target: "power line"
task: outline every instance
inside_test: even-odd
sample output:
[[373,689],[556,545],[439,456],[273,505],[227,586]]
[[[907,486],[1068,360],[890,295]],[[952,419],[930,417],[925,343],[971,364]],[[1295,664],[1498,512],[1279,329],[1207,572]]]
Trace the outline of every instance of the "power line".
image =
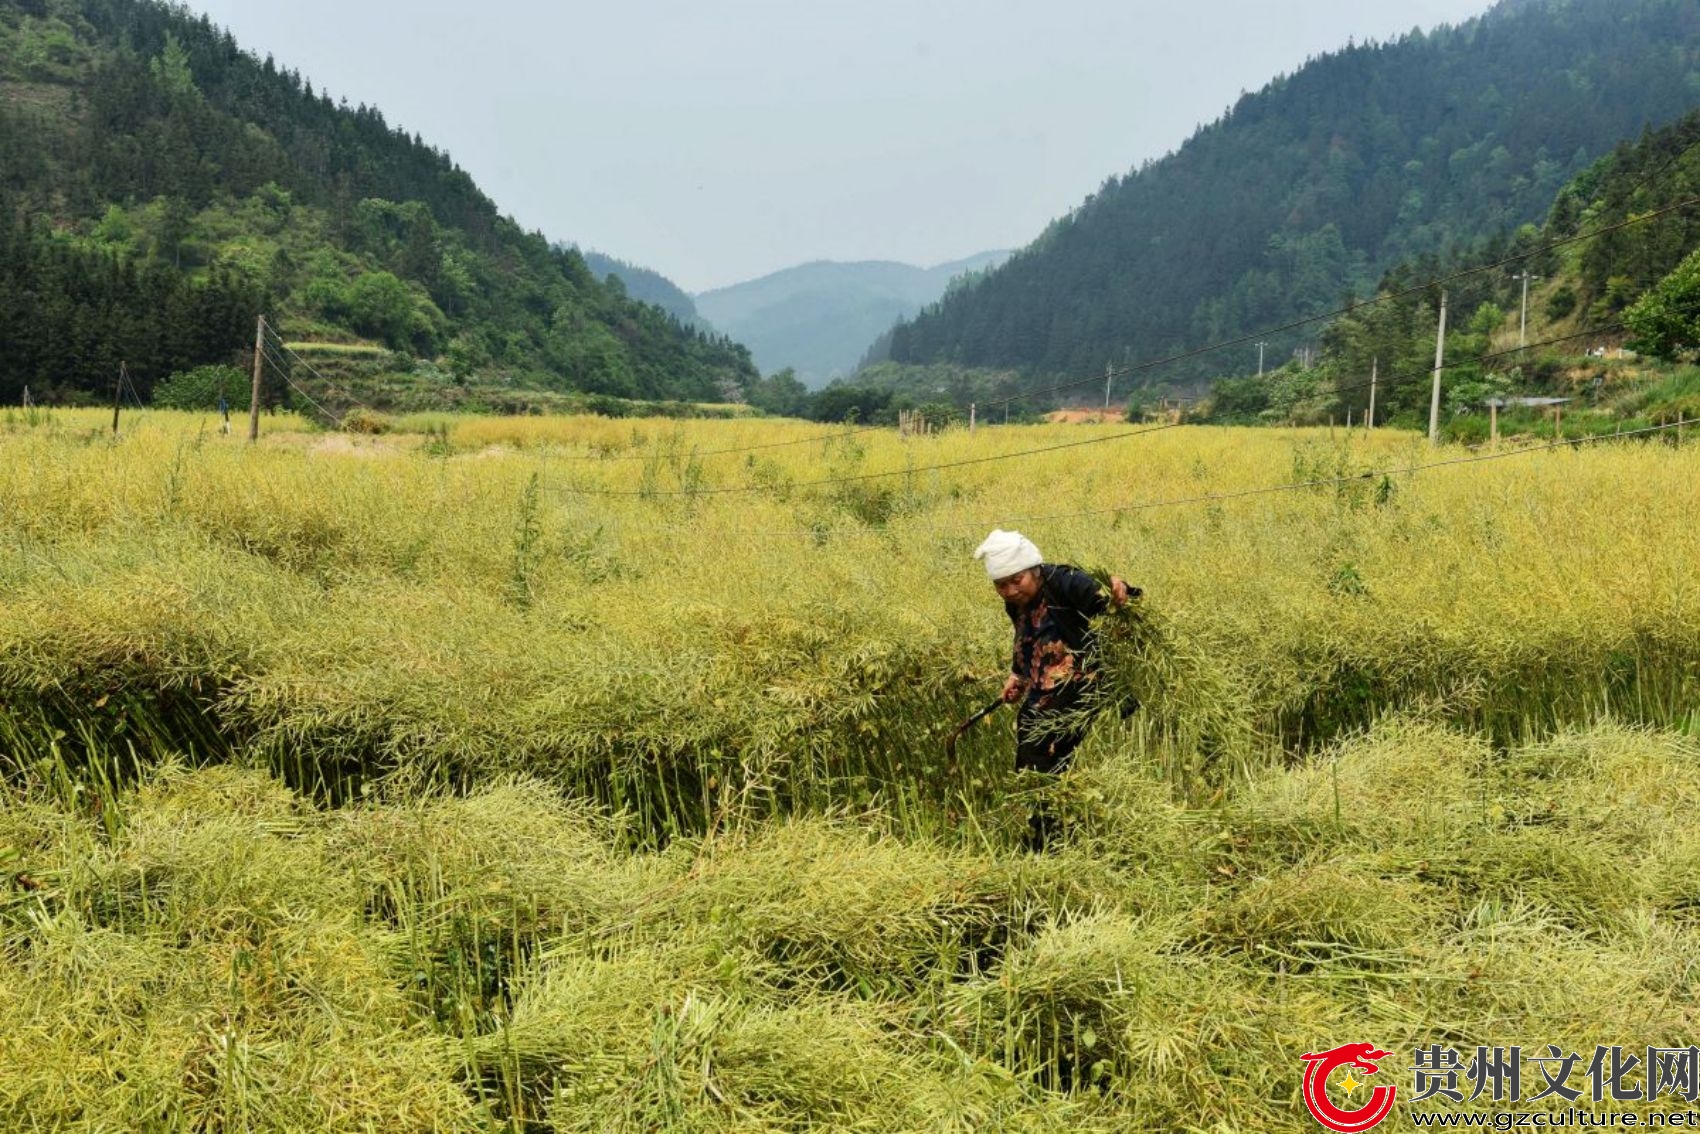
[[[1225,501],[1295,491],[1359,483],[1457,465],[1467,465],[1666,432],[1698,424],[1681,420],[1617,433],[1592,435],[1496,452],[1310,480],[1247,489],[1057,513],[1043,513],[984,520],[925,524],[925,531],[978,531],[1017,524],[1111,515]],[[766,529],[732,528],[736,533],[747,536],[804,536],[814,538],[835,533],[833,529],[807,528]],[[643,531],[689,530],[700,531],[702,525],[656,525],[645,523]],[[898,529],[883,527],[859,529],[852,534],[883,535],[896,533]]]
[[120,376],[120,391],[127,393],[130,401],[138,411],[147,409],[141,399],[132,379],[129,374],[126,367],[121,367]]
[[326,417],[333,426],[340,426],[340,419],[316,400],[294,381],[287,369],[273,354],[270,350],[263,348],[263,355],[276,369],[280,377],[304,399]]
[[[1469,357],[1446,363],[1441,369],[1448,370],[1469,365],[1485,363],[1560,343],[1607,334],[1627,328],[1627,324],[1621,322],[1596,327],[1566,335],[1559,336],[1490,354]],[[1431,368],[1388,377],[1379,377],[1373,380],[1334,387],[1327,392],[1336,396],[1369,388],[1373,384],[1385,389],[1408,381],[1430,378],[1435,369]]]
[[[1172,423],[1118,434],[1109,437],[1095,438],[1009,454],[996,455],[959,462],[951,462],[926,468],[894,470],[882,473],[862,474],[847,478],[828,478],[784,486],[789,487],[818,486],[951,468],[966,465],[1018,459],[1022,457],[1063,449],[1139,436],[1177,427]],[[1493,354],[1446,363],[1442,368],[1447,370],[1480,363],[1580,338],[1587,338],[1623,328],[1625,324],[1617,323],[1588,329],[1568,335],[1560,336]],[[586,495],[632,498],[661,495],[666,496],[715,495],[764,491],[767,486],[739,486],[734,488],[692,490],[672,490],[646,493],[642,490],[600,492],[595,490],[550,489]],[[1408,381],[1430,378],[1433,373],[1432,369],[1378,380],[1382,386],[1389,387]],[[818,530],[811,529],[783,529],[772,534],[798,534],[819,535]],[[1345,393],[1369,385],[1365,383],[1333,389],[1332,394]],[[1636,436],[1645,430],[1635,430],[1612,436]],[[1570,444],[1594,440],[1599,437],[1588,437],[1565,443]],[[1424,468],[1459,462],[1447,461],[1418,467]],[[1317,483],[1338,483],[1337,481],[1307,482],[1302,486],[1309,487]],[[1700,309],[1700,304],[1693,304],[1677,310]],[[1374,476],[1383,474],[1367,473],[1361,476]],[[1393,473],[1410,470],[1389,470]],[[1265,488],[1256,492],[1271,491]],[[1003,521],[1011,524],[1017,520]],[[1359,479],[1351,477],[1344,480]]]
[[[1111,379],[1211,353],[1419,293],[1530,258],[1547,251],[1651,221],[1700,203],[1698,196],[1613,224],[1565,237],[1503,259],[1360,302],[1236,338],[1120,369],[1111,368],[1104,377]],[[915,468],[799,482],[788,487],[821,486],[950,469],[1130,438],[1174,427],[1165,425],[1025,451]],[[586,496],[631,497],[720,495],[764,491],[760,485],[701,489],[657,490],[598,490],[550,486],[550,491]],[[870,426],[807,438],[693,453],[693,458],[755,451],[828,441],[887,428],[882,426]],[[1016,401],[1068,389],[1099,380],[1097,374],[1093,376],[988,402],[988,406],[1007,405]],[[347,391],[328,379],[268,326],[267,329],[280,347],[328,386],[347,396]],[[288,383],[335,424],[340,421],[296,384],[269,353]],[[650,454],[604,458],[581,456],[572,458],[606,463],[652,459]],[[1603,333],[1603,328],[1520,348],[1529,349],[1585,335]],[[1389,387],[1414,376],[1398,376],[1385,380]],[[350,396],[348,400],[366,410],[372,408]],[[1336,394],[1363,387],[1359,385],[1336,389]],[[1486,361],[1512,351],[1471,361]],[[1464,364],[1452,363],[1442,369]]]
[[[1091,438],[1005,454],[997,454],[933,465],[797,482],[784,486],[788,488],[814,487],[938,471],[1020,458],[1132,438],[1179,427],[1179,423],[1168,423],[1102,437]],[[768,486],[744,485],[718,488],[655,490],[603,490],[549,486],[548,490],[571,495],[606,497],[637,497],[725,495],[768,491]]]
[[1007,518],[996,523],[1001,524],[1119,514],[1168,507],[1229,500],[1313,488],[1334,486],[1414,473],[1444,467],[1485,462],[1587,444],[1607,442],[1680,428],[1689,423],[1678,421],[1617,433],[1556,440],[1548,443],[1495,453],[1481,454],[1342,476],[1222,493],[1214,493],[1105,508]]
[[[1514,264],[1552,250],[1648,222],[1700,204],[1700,197],[1692,197],[1652,212],[1553,241],[1488,264],[1464,270],[1330,311],[1151,361],[1111,369],[1104,375],[1097,374],[984,403],[989,408],[1079,387],[1103,379],[1111,380],[1256,341],[1325,320],[1341,317],[1377,305],[1420,294],[1457,281]],[[699,457],[746,452],[830,440],[832,436],[849,436],[885,428],[870,426],[838,434],[751,446],[712,450],[694,454]],[[650,459],[650,455],[605,458],[578,456],[571,459],[608,462]],[[1668,168],[1689,151],[1685,150],[1663,168]],[[1432,374],[1432,368],[1422,374]]]
[[[289,346],[268,323],[265,328],[276,341],[276,345],[296,361],[307,368],[315,377],[354,406],[370,412],[377,412],[370,406],[353,397],[346,388],[327,378],[305,358]],[[318,405],[303,389],[286,376],[285,380],[312,403]],[[340,419],[329,413],[319,406],[336,425],[340,426]]]
[[[788,488],[815,487],[921,473],[1022,458],[1068,449],[1133,438],[1177,427],[1177,422],[1072,442],[933,465],[796,482],[784,486]],[[654,490],[611,490],[549,486],[549,490],[571,495],[607,497],[703,496],[764,492],[769,486],[744,485],[718,488]],[[1447,362],[1440,369],[1447,370],[1478,364],[1564,342],[1603,334],[1624,328],[1625,324],[1615,323],[1541,341],[1497,353]],[[1434,368],[1381,378],[1375,380],[1381,388],[1391,388],[1402,383],[1432,377]],[[1326,394],[1336,396],[1367,387],[1367,382],[1330,389]]]
[[[1441,369],[1448,370],[1463,366],[1490,362],[1544,347],[1630,329],[1628,322],[1619,321],[1489,354],[1481,355],[1446,363]],[[1336,396],[1365,389],[1375,385],[1388,387],[1412,380],[1431,378],[1433,367],[1388,378],[1377,378],[1369,381],[1334,387],[1329,393]],[[1700,302],[1670,307],[1672,313],[1686,313],[1700,310]]]
[[[1651,221],[1700,204],[1700,197],[1694,197],[1626,220],[1559,239],[1488,264],[1464,270],[1397,291],[1238,337],[1138,364],[1109,369],[1104,375],[1094,375],[986,402],[988,408],[1071,389],[1102,379],[1110,380],[1250,343],[1325,320],[1344,316],[1380,304],[1411,296],[1473,276],[1510,265],[1558,248]],[[889,427],[871,425],[804,438],[702,451],[691,454],[693,458],[737,454],[825,442],[883,430]],[[315,367],[287,344],[275,330],[266,326],[280,348],[353,404],[369,411],[371,407],[348,394],[346,389],[328,379]],[[589,461],[606,464],[653,459],[654,454],[637,454],[602,457],[579,453],[562,459]],[[905,471],[928,471],[981,462],[976,460]],[[748,491],[741,489],[699,489],[693,495]],[[620,495],[587,490],[553,489],[570,493],[596,495]],[[1668,162],[1659,172],[1667,169],[1696,146],[1697,142]],[[634,492],[630,495],[655,495],[686,494],[682,492]],[[895,472],[887,474],[872,474],[844,479],[871,479],[881,476],[903,474]],[[1118,438],[1099,438],[1077,444],[1098,443]],[[341,422],[319,406],[336,424]],[[831,479],[803,484],[833,483]],[[291,381],[291,385],[306,397],[306,393]],[[1391,385],[1403,378],[1388,379]],[[1049,451],[1041,448],[1030,452],[1037,453]],[[1651,174],[1643,183],[1652,180]]]
[[[890,427],[879,425],[871,425],[857,428],[845,429],[804,438],[711,450],[693,453],[693,457],[701,457],[749,452],[836,440],[870,432],[883,431]],[[330,380],[298,352],[294,350],[268,325],[267,329],[276,340],[279,347],[311,372],[322,382],[344,396],[352,404],[372,412],[372,408],[348,393],[347,389]],[[576,454],[557,459],[593,461],[600,463],[614,463],[652,459],[652,454],[605,456]]]
[[1646,175],[1620,197],[1617,203],[1626,207],[1631,199],[1643,188],[1656,179],[1662,176],[1692,152],[1700,148],[1700,138],[1697,138],[1652,173]]
[[[691,454],[693,458],[742,453],[838,440],[866,433],[888,431],[891,427],[884,425],[868,425],[797,439],[710,450],[696,451]],[[654,459],[655,453],[601,456],[589,454],[572,454],[556,459],[591,461],[599,463],[616,463]]]
[[[872,425],[847,430],[841,429],[833,432],[805,438],[704,451],[692,454],[696,457],[741,453],[835,440],[865,433],[886,430],[886,426]],[[294,350],[268,324],[267,328],[279,347],[311,372],[322,382],[344,396],[352,404],[372,412],[372,408],[348,393],[347,389],[330,380],[298,352]],[[594,461],[600,463],[614,463],[651,459],[652,454],[607,456],[580,454],[558,459]]]

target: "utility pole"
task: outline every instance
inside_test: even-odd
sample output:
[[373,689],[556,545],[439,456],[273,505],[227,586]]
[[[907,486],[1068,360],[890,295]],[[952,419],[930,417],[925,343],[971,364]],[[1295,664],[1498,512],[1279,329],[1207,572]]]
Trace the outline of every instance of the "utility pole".
[[1522,279],[1522,294],[1520,328],[1519,349],[1526,347],[1528,299],[1530,281],[1542,279],[1544,277],[1534,276],[1525,268],[1519,275],[1513,275],[1513,279]]
[[1369,404],[1365,420],[1366,430],[1373,430],[1374,426],[1376,400],[1378,377],[1378,356],[1372,360],[1372,376],[1370,385]]
[[23,389],[23,396],[22,405],[25,410],[32,408],[32,401],[29,388],[26,384]]
[[1264,355],[1265,349],[1268,343],[1261,341],[1256,344],[1259,356],[1258,371],[1258,376],[1261,380],[1264,374]]
[[119,428],[119,421],[122,390],[126,375],[125,363],[121,362],[119,373],[115,380],[112,432],[114,437],[118,436]]
[[259,431],[259,420],[263,361],[264,337],[266,322],[263,314],[258,317],[254,353],[250,410],[249,439],[250,443],[257,442]]
[[1444,364],[1444,351],[1447,316],[1447,293],[1442,291],[1437,336],[1435,367],[1433,373],[1429,435],[1431,445],[1439,446],[1439,419],[1441,399],[1441,383]]
[[974,433],[976,428],[976,403],[970,403],[970,417],[969,426],[971,437]]
[[1114,374],[1113,366],[1107,362],[1106,367],[1106,383],[1105,388],[1104,411],[1107,416],[1109,408],[1111,392],[1111,388]]

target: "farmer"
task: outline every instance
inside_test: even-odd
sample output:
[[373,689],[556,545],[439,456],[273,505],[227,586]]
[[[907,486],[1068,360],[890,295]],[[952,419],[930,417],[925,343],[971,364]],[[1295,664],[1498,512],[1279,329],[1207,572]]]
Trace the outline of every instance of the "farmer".
[[[1093,577],[1073,566],[1046,564],[1038,548],[1019,533],[994,530],[974,554],[982,560],[1014,626],[1013,667],[1001,694],[1005,702],[1018,703],[1016,770],[1059,775],[1067,770],[1075,750],[1083,739],[1090,719],[1089,695],[1098,677],[1097,641],[1089,620],[1104,613],[1112,602],[1119,607],[1140,592],[1112,576],[1108,599]],[[1032,843],[1041,848],[1052,823],[1042,809],[1034,818]]]

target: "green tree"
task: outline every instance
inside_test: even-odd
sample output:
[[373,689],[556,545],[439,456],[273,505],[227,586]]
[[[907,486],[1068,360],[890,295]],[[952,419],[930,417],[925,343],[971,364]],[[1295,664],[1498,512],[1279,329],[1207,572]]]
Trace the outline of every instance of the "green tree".
[[859,386],[834,384],[816,393],[811,399],[810,416],[816,420],[826,422],[858,421],[863,423],[885,421],[891,418],[893,395],[890,390]]
[[152,398],[153,405],[184,410],[212,410],[218,407],[221,395],[231,402],[239,401],[249,386],[249,381],[241,371],[229,365],[210,364],[174,373],[154,388]]
[[168,91],[175,95],[187,96],[196,94],[197,90],[191,68],[189,51],[174,35],[168,32],[162,53],[151,62],[150,69],[155,79]]
[[346,297],[347,310],[351,325],[362,334],[379,339],[395,349],[406,349],[412,345],[415,328],[415,304],[413,294],[406,283],[389,272],[379,271],[362,275],[347,288]]
[[1668,360],[1689,357],[1700,349],[1700,250],[1696,250],[1684,259],[1669,275],[1625,312],[1624,320],[1632,331],[1631,349]]
[[779,416],[801,417],[807,415],[810,393],[791,368],[785,368],[751,385],[747,395],[749,404],[767,413]]

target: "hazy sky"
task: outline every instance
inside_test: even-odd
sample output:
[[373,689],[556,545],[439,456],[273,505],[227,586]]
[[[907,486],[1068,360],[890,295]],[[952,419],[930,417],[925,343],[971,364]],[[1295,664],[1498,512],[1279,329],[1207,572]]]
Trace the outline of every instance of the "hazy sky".
[[1490,0],[1048,0],[855,0],[827,4],[780,0],[541,2],[537,0],[414,0],[408,5],[367,0],[191,0],[247,47],[276,57],[334,95],[379,106],[387,118],[446,150],[523,226],[662,271],[691,291],[719,286],[811,259],[894,259],[929,265],[991,248],[1020,246],[1112,175],[1171,150],[1240,95],[1351,39],[1379,38],[1479,14]]

